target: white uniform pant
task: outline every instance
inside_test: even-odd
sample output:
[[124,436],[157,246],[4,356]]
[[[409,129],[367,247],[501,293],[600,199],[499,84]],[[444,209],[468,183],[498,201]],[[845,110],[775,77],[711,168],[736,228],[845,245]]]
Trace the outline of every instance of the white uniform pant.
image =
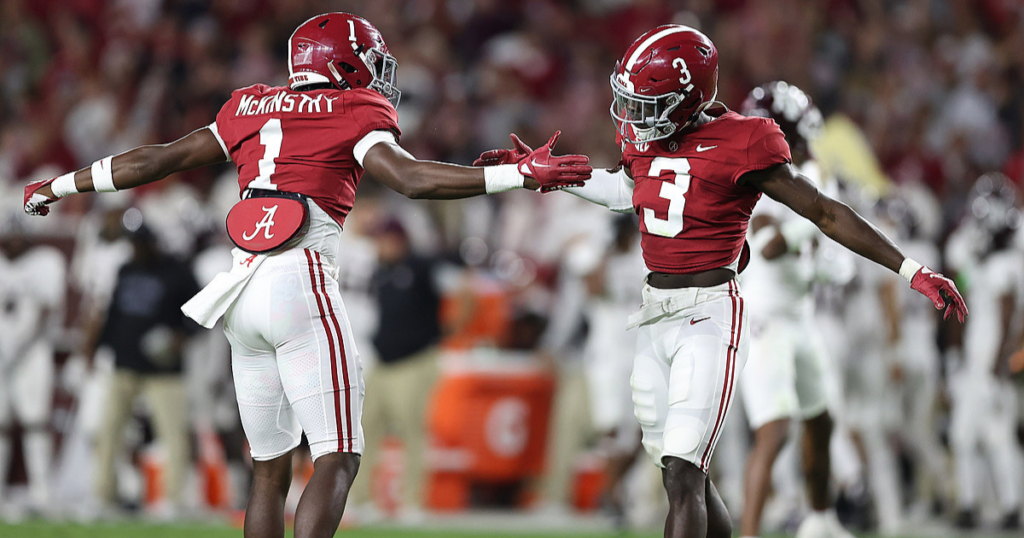
[[753,334],[749,359],[741,375],[740,385],[745,412],[751,428],[756,429],[772,421],[788,418],[803,420],[815,417],[827,410],[829,403],[826,388],[826,373],[827,361],[826,352],[815,329],[807,319],[799,318],[774,317],[769,319],[754,320]]
[[53,351],[48,342],[40,341],[28,347],[23,356],[15,358],[16,362],[4,370],[0,369],[0,497],[3,497],[9,466],[12,445],[6,431],[12,425],[15,418],[25,428],[22,443],[29,483],[31,501],[41,509],[50,501],[48,483],[51,470],[52,442],[49,426],[52,405],[54,373]]
[[[587,347],[584,365],[588,388],[591,417],[593,428],[599,433],[617,432],[620,438],[625,437],[628,442],[622,449],[629,450],[635,447],[636,438],[635,434],[637,425],[632,415],[632,402],[629,381],[633,365],[630,359],[636,348],[634,331],[624,331],[620,319],[618,330],[598,335],[595,342]],[[632,430],[633,435],[625,435]]]
[[1017,410],[1016,395],[1010,382],[982,372],[968,373],[964,372],[952,380],[953,407],[951,415],[950,438],[954,454],[958,487],[958,504],[963,508],[977,508],[979,499],[979,477],[977,472],[982,461],[989,462],[990,475],[994,480],[1001,508],[1005,513],[1019,508],[1021,501],[1021,484],[1022,462],[1016,439]]
[[292,249],[267,257],[225,315],[225,332],[231,344],[233,375],[241,420],[254,460],[269,460],[287,453],[299,444],[301,433],[305,431],[313,458],[336,452],[362,453],[364,445],[361,419],[364,390],[360,360],[332,267],[325,265],[319,252],[307,249]]
[[743,367],[748,353],[748,330],[743,302],[736,280],[715,287],[662,290],[645,285],[643,292],[644,306],[660,303],[672,304],[671,312],[639,326],[636,357],[631,382],[635,415],[642,427],[644,447],[656,465],[664,467],[663,457],[672,456],[691,462],[706,472],[733,399],[737,374]]

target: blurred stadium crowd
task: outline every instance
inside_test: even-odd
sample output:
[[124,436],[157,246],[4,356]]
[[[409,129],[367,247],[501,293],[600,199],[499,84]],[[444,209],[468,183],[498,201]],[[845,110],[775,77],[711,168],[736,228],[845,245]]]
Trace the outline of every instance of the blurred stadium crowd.
[[[438,0],[379,2],[306,0],[4,0],[0,13],[0,186],[3,202],[0,235],[0,386],[0,467],[0,519],[35,512],[92,517],[141,503],[156,514],[244,505],[246,457],[231,388],[226,343],[219,331],[198,332],[169,313],[133,313],[153,320],[128,341],[105,328],[108,314],[131,315],[148,288],[166,285],[181,302],[229,263],[223,219],[239,193],[231,164],[187,173],[128,193],[67,199],[47,219],[26,219],[20,209],[22,186],[142,144],[170,141],[210,123],[233,89],[259,82],[282,86],[287,78],[285,41],[296,26],[315,13],[343,10],[363,15],[380,29],[400,65],[402,145],[417,157],[469,164],[482,150],[507,146],[510,131],[535,145],[560,128],[559,152],[586,152],[595,166],[615,166],[619,155],[608,115],[608,74],[635,35],[670,21],[702,28],[717,45],[722,68],[718,97],[735,109],[755,85],[784,79],[809,93],[828,119],[821,152],[844,185],[846,199],[903,242],[914,241],[943,258],[929,263],[958,275],[972,310],[971,274],[997,230],[971,225],[972,186],[983,173],[1005,173],[1002,214],[1016,212],[1024,169],[1024,8],[1013,0],[682,0],[498,1]],[[372,520],[371,497],[415,519],[419,509],[531,503],[550,513],[587,505],[586,466],[632,449],[635,439],[595,440],[594,430],[628,430],[602,414],[604,394],[591,394],[608,361],[591,358],[603,353],[629,365],[630,347],[598,339],[610,334],[594,315],[607,295],[619,310],[638,304],[643,268],[636,265],[634,224],[566,194],[510,193],[458,202],[409,201],[366,178],[347,226],[340,279],[364,363],[382,372],[441,343],[440,377],[433,352],[410,374],[412,386],[460,372],[554,379],[554,394],[530,400],[538,389],[527,380],[516,386],[541,421],[536,425],[517,408],[503,408],[505,450],[548,463],[482,472],[502,487],[472,488],[460,502],[446,498],[460,489],[437,477],[461,468],[457,450],[435,450],[419,464],[406,454],[405,467],[433,473],[398,494],[367,485],[353,511]],[[908,520],[942,518],[966,526],[1009,516],[1022,507],[1019,433],[994,438],[996,464],[975,463],[951,441],[951,390],[965,351],[961,330],[906,298],[854,301],[862,310],[839,306],[885,287],[881,268],[851,265],[847,276],[820,287],[820,306],[837,373],[835,394],[868,429],[840,444],[835,473],[848,523],[895,532]],[[431,306],[437,330],[411,338],[402,330],[424,317],[395,310],[396,266],[413,255],[439,299],[400,303]],[[461,400],[434,398],[451,407],[407,419],[386,402],[363,425],[387,424],[406,446],[423,447],[426,433],[443,438],[452,426],[437,415],[460,413]],[[735,411],[719,457],[720,487],[731,509],[742,502],[740,480],[746,440],[742,415]],[[782,478],[767,522],[782,528],[802,509],[795,478]],[[1020,379],[1010,364],[987,391],[999,392],[1009,423],[1019,431]],[[981,469],[977,474],[954,473],[953,453]],[[902,318],[926,321],[924,332],[898,333]],[[538,452],[516,436],[537,434],[549,447]],[[415,339],[406,350],[382,350],[394,337]],[[1011,330],[1020,331],[1023,298],[1018,291]],[[390,480],[364,463],[360,480]],[[115,300],[121,286],[132,286],[130,305]],[[17,264],[22,251],[42,260]],[[414,397],[397,407],[424,409]],[[145,394],[145,407],[132,407],[137,394]]]

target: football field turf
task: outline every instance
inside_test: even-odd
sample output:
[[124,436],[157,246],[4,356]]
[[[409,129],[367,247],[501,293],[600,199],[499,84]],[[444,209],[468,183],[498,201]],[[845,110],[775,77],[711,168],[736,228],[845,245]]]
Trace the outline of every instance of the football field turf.
[[[242,538],[242,529],[215,525],[159,525],[139,523],[94,524],[88,525],[47,523],[39,522],[16,525],[0,525],[0,537],[7,538],[170,538]],[[531,538],[652,538],[662,535],[656,532],[634,534],[609,532],[605,533],[584,532],[580,533],[547,533],[528,530],[517,532],[513,529],[499,530],[492,532],[435,529],[423,530],[396,528],[373,528],[369,529],[345,529],[336,534],[340,538],[398,538],[403,537],[426,538],[517,538],[525,536]],[[287,535],[292,536],[290,530]]]
[[[156,538],[242,538],[241,529],[219,524],[163,525],[144,523],[118,523],[85,525],[65,523],[32,522],[18,525],[8,525],[0,523],[0,538]],[[653,538],[661,536],[661,532],[622,533],[608,532],[540,532],[533,530],[497,529],[493,531],[480,531],[433,529],[425,530],[401,528],[367,528],[363,529],[344,529],[337,534],[338,538],[398,538],[402,537],[425,538]],[[874,538],[874,534],[859,534],[860,538]],[[766,535],[766,538],[782,538],[786,535]],[[985,538],[981,534],[971,534],[971,538]],[[957,536],[955,533],[944,536]]]

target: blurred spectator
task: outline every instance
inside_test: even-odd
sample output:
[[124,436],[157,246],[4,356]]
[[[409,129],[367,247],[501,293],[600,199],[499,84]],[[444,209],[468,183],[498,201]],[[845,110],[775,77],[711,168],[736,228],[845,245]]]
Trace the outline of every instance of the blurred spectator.
[[131,417],[137,396],[144,393],[157,438],[165,450],[166,502],[165,515],[173,514],[183,503],[183,487],[189,472],[189,442],[188,409],[182,375],[182,350],[186,336],[195,330],[180,310],[180,305],[200,290],[189,268],[159,251],[154,234],[141,221],[141,213],[135,212],[135,219],[126,219],[126,228],[133,247],[133,257],[120,269],[99,344],[109,346],[115,355],[115,370],[110,384],[103,425],[98,438],[97,492],[100,502],[110,505],[118,500],[114,463],[123,442],[124,427]]
[[625,526],[630,499],[622,481],[642,451],[640,427],[634,416],[630,381],[636,344],[636,331],[626,331],[627,319],[642,301],[641,288],[636,284],[644,279],[646,270],[639,243],[638,220],[632,215],[619,215],[614,218],[612,240],[585,278],[588,294],[586,313],[588,332],[584,350],[584,366],[587,376],[591,418],[595,432],[600,436],[599,447],[607,462],[608,487],[604,505],[620,527]]
[[[418,157],[469,163],[479,150],[506,144],[511,129],[536,146],[555,128],[564,129],[558,152],[587,152],[596,166],[613,166],[620,156],[606,114],[611,97],[607,75],[632,38],[655,25],[674,22],[698,26],[714,40],[722,57],[718,99],[735,107],[754,85],[783,78],[807,90],[826,116],[848,116],[862,132],[883,173],[899,185],[922,185],[938,200],[926,239],[940,249],[964,213],[970,182],[984,172],[1002,170],[1019,190],[1024,181],[1024,3],[990,0],[829,1],[533,0],[528,2],[413,0],[368,3],[351,0],[243,0],[212,2],[185,0],[6,0],[0,4],[0,185],[14,192],[46,164],[69,170],[137,144],[175,138],[209,123],[234,88],[258,82],[281,85],[286,77],[285,41],[296,25],[317,12],[347,10],[365,16],[379,26],[401,66],[403,145]],[[483,199],[415,207],[402,215],[418,219],[408,232],[425,253],[444,255],[468,238],[481,243],[481,271],[494,270],[503,285],[532,312],[553,322],[543,347],[560,364],[561,377],[553,440],[576,439],[552,454],[546,499],[567,499],[574,452],[585,442],[585,383],[580,366],[579,307],[585,294],[580,274],[555,278],[573,236],[600,228],[570,196],[540,196],[524,191]],[[76,242],[70,293],[82,292],[81,308],[66,336],[94,333],[114,287],[114,270],[126,256],[127,246],[109,235],[107,220],[116,228],[122,212],[108,205],[109,197],[81,196],[68,201],[40,224],[53,240]],[[238,200],[234,175],[214,185],[211,172],[188,172],[163,184],[122,193],[123,203],[142,207],[156,234],[182,257],[193,258],[222,232],[223,203]],[[894,392],[875,336],[886,333],[873,289],[880,274],[873,268],[860,270],[852,303],[872,303],[818,316],[832,321],[827,343],[853,377],[876,376],[851,396],[875,404],[877,392]],[[355,238],[351,263],[342,268],[342,287],[362,290],[375,260],[367,245]],[[357,339],[370,341],[372,306],[363,296],[350,307]],[[959,344],[959,332],[952,324],[938,324],[936,336],[947,354]],[[958,265],[956,248],[946,250],[946,265]],[[832,273],[840,272],[841,257],[826,260]],[[368,177],[359,188],[361,198],[376,184]],[[372,210],[361,201],[353,219]],[[982,244],[987,233],[967,241]],[[940,429],[946,417],[931,421]]]
[[384,438],[390,434],[401,440],[403,451],[403,467],[400,496],[402,517],[413,520],[422,518],[426,472],[425,461],[429,444],[426,428],[426,407],[438,375],[437,346],[443,336],[440,315],[441,288],[438,283],[440,262],[437,258],[417,255],[412,252],[406,230],[398,220],[386,220],[375,235],[379,264],[371,283],[378,302],[379,322],[373,341],[378,360],[376,366],[367,374],[365,384],[366,398],[363,407],[363,422],[366,444],[361,465],[363,471],[356,479],[351,498],[354,506],[361,506],[362,517],[369,519],[374,511],[370,495],[373,470],[382,452]]
[[950,246],[967,248],[967,252],[952,257],[965,262],[959,268],[960,275],[969,277],[966,299],[974,306],[965,328],[964,363],[951,374],[951,381],[954,406],[951,414],[950,439],[955,460],[959,489],[957,527],[973,530],[979,523],[981,500],[980,463],[983,458],[991,463],[991,480],[996,490],[1002,530],[1019,530],[1022,496],[1021,477],[1024,467],[1019,443],[1016,436],[1019,419],[1018,394],[1010,379],[1009,357],[1019,348],[1021,339],[1021,313],[1024,309],[1024,253],[1013,244],[1023,223],[1017,194],[1002,174],[985,174],[975,183],[969,200],[970,214],[956,234],[968,238],[969,244],[952,241]]
[[543,363],[556,377],[555,397],[549,428],[545,472],[540,481],[538,512],[558,517],[569,514],[572,509],[574,476],[579,457],[584,451],[593,431],[588,382],[583,361],[583,350],[588,331],[585,317],[587,296],[586,276],[598,263],[602,253],[597,239],[580,234],[564,242],[564,258],[561,262],[548,325],[541,339],[539,355]]
[[51,246],[34,246],[18,220],[12,218],[0,223],[0,326],[3,330],[0,334],[0,505],[9,508],[13,503],[3,498],[12,448],[11,427],[16,419],[22,429],[22,447],[28,476],[30,509],[42,513],[50,512],[50,495],[48,485],[50,479],[52,454],[51,408],[54,388],[54,344],[64,312],[66,263],[63,255]]

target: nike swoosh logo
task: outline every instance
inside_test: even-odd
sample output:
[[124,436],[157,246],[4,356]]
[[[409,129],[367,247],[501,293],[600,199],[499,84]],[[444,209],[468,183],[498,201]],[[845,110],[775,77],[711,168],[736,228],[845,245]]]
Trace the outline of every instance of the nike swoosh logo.
[[538,163],[535,158],[531,160],[531,165],[534,167],[551,167],[551,165],[543,164]]
[[690,325],[694,325],[697,323],[699,323],[707,320],[711,318],[709,317],[705,317],[703,318],[697,319],[695,318],[690,320]]
[[699,144],[696,148],[697,153],[698,152],[702,152],[710,150],[718,147],[717,145],[705,147]]

